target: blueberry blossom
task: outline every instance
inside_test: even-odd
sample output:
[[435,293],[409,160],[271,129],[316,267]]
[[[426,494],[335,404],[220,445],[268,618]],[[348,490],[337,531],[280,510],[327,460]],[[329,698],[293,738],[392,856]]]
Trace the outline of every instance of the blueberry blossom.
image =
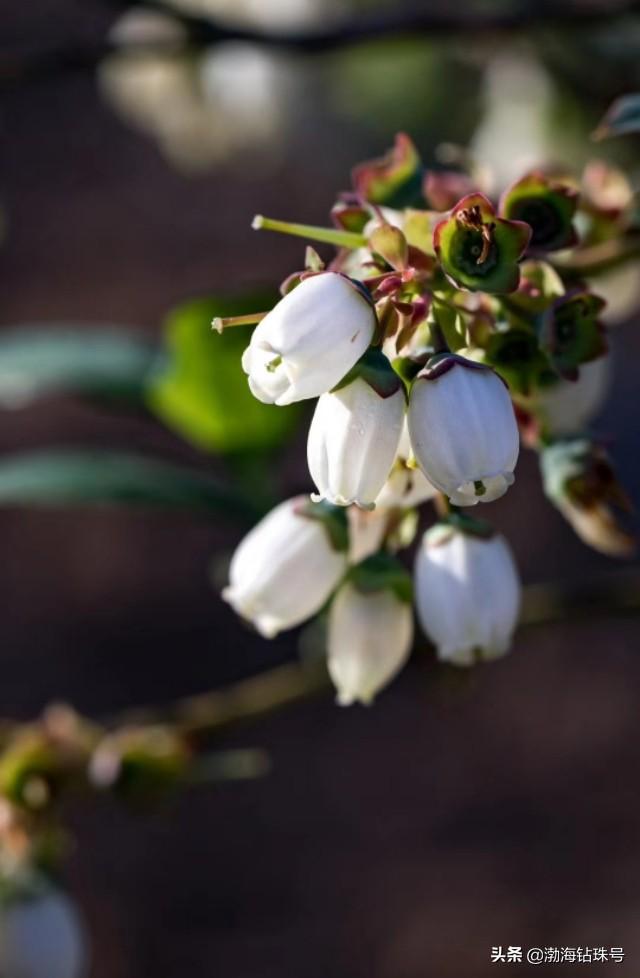
[[329,505],[310,503],[306,496],[298,496],[279,504],[258,523],[241,542],[234,554],[230,566],[230,582],[221,595],[243,617],[251,622],[264,637],[272,638],[281,631],[296,626],[320,610],[338,584],[347,567],[348,536],[345,512]]
[[318,490],[313,500],[325,499],[337,505],[348,505],[354,503],[363,508],[372,508],[394,462],[402,429],[406,403],[403,385],[384,355],[378,349],[369,349],[336,389],[320,396],[309,431],[307,451],[309,470]]
[[486,525],[458,517],[459,527],[449,523],[438,523],[424,534],[417,554],[415,566],[415,592],[418,617],[425,633],[435,643],[438,659],[462,666],[472,665],[479,659],[493,659],[508,651],[518,617],[520,601],[520,585],[514,562],[505,540],[500,535],[494,535]]
[[287,293],[256,327],[242,358],[242,366],[249,379],[249,386],[255,397],[264,402],[282,405],[322,395],[337,385],[371,344],[376,327],[376,312],[364,289],[347,277],[335,272],[323,272],[304,279],[291,291]]
[[357,701],[369,705],[380,690],[400,671],[409,656],[413,637],[412,592],[410,578],[401,566],[387,554],[380,553],[371,557],[352,569],[348,579],[338,591],[330,607],[328,629],[328,670],[337,691],[337,700],[340,705],[350,705]]
[[506,386],[492,369],[450,353],[433,356],[413,383],[409,402],[408,421],[411,444],[417,460],[429,482],[448,496],[453,504],[463,506],[475,505],[478,501],[488,502],[499,498],[514,481],[513,473],[519,453],[519,435],[513,407]]

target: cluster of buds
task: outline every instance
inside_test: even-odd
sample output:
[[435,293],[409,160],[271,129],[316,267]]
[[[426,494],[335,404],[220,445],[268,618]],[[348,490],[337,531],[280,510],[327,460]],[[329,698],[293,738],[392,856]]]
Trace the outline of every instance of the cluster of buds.
[[[512,485],[521,442],[541,453],[546,493],[586,542],[607,553],[628,553],[631,539],[605,501],[612,496],[613,473],[593,464],[599,450],[569,452],[571,473],[565,479],[567,452],[553,451],[558,444],[584,443],[585,427],[603,400],[609,373],[603,299],[589,290],[588,255],[631,225],[631,201],[614,211],[603,200],[604,179],[585,178],[584,194],[569,176],[539,171],[528,173],[494,203],[467,173],[425,172],[409,138],[400,134],[390,155],[354,169],[352,190],[342,195],[332,210],[333,228],[317,228],[258,217],[253,225],[335,245],[338,252],[327,264],[308,246],[304,269],[286,278],[278,305],[260,317],[241,361],[252,393],[261,401],[279,406],[318,397],[308,436],[308,468],[316,492],[281,503],[244,539],[233,558],[224,598],[268,638],[328,609],[328,664],[341,703],[368,702],[404,664],[413,642],[413,592],[419,621],[442,659],[465,666],[506,652],[518,617],[519,583],[508,547],[486,524],[457,510],[498,499]],[[397,559],[397,550],[412,544],[418,525],[417,506],[434,499],[440,518],[419,543],[414,582]],[[252,321],[251,317],[213,321],[217,329]]]

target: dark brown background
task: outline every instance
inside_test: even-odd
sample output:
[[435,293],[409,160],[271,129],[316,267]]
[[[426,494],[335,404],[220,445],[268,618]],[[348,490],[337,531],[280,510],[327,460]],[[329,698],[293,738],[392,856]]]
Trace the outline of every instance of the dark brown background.
[[[638,975],[640,966],[639,625],[634,619],[545,626],[522,634],[507,660],[476,672],[468,685],[439,680],[425,662],[415,662],[371,710],[338,710],[328,698],[262,721],[227,743],[265,746],[273,755],[274,774],[255,783],[195,791],[144,820],[104,802],[71,813],[79,847],[70,864],[69,883],[84,909],[94,941],[93,978],[175,978],[223,975],[235,978],[487,978],[509,966],[488,964],[491,945],[624,945],[627,963],[583,966],[589,975]],[[245,283],[277,281],[300,262],[300,243],[249,231],[255,211],[321,223],[352,162],[386,147],[393,134],[316,104],[317,90],[302,91],[303,111],[278,165],[263,169],[260,158],[244,159],[192,180],[172,171],[150,141],[128,130],[99,99],[91,74],[65,75],[3,92],[1,114],[0,192],[9,225],[0,257],[2,323],[116,322],[157,334],[165,309],[187,296]],[[181,516],[107,511],[53,512],[0,512],[0,710],[26,718],[56,697],[96,713],[193,692],[243,676],[295,654],[295,639],[287,635],[268,645],[251,635],[209,588],[206,570],[212,553],[231,550],[239,536],[233,526],[215,529]],[[63,444],[139,448],[202,464],[199,455],[146,419],[116,418],[70,400],[56,399],[21,412],[0,414],[0,450]],[[523,457],[516,487],[488,513],[511,538],[525,582],[584,577],[613,567],[581,546],[541,497],[534,459]],[[632,494],[639,498],[636,324],[615,333],[616,383],[598,430],[616,433],[616,454]],[[22,6],[3,1],[0,16],[6,45],[89,35],[110,19],[98,4],[43,1]],[[302,438],[287,458],[283,493],[305,489]],[[570,973],[551,964],[543,974]]]

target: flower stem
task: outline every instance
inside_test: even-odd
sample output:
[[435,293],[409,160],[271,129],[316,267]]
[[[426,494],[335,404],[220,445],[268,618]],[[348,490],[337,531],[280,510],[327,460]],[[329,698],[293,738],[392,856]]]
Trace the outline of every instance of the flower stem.
[[293,223],[272,219],[257,214],[252,221],[252,229],[257,230],[269,230],[305,238],[316,241],[335,245],[335,246],[353,249],[366,246],[367,240],[364,235],[332,228]]

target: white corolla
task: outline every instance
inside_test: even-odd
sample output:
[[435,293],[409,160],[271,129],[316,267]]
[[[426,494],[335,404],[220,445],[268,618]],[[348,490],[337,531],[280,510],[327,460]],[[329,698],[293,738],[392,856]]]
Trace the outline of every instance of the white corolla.
[[500,535],[482,536],[460,530],[441,522],[425,533],[416,557],[414,586],[418,616],[424,631],[434,644],[439,658],[461,666],[472,665],[479,659],[493,659],[508,651],[519,614],[521,588],[517,572],[509,547]]
[[250,388],[255,397],[264,402],[282,405],[322,395],[336,386],[366,351],[372,341],[377,323],[375,310],[365,291],[346,276],[333,272],[323,272],[304,279],[265,316],[255,329],[242,358],[242,366],[248,376]]
[[319,611],[338,584],[347,567],[348,536],[345,516],[343,540],[337,539],[323,515],[321,506],[311,503],[306,496],[298,496],[281,503],[259,522],[241,542],[234,554],[230,566],[230,582],[221,594],[239,615],[250,621],[264,637],[272,638],[281,631],[294,627]]
[[411,390],[408,413],[409,434],[416,459],[428,480],[457,506],[470,506],[480,501],[489,502],[500,497],[514,481],[514,470],[519,452],[519,435],[512,403],[506,386],[494,371],[489,368],[455,355],[446,354],[432,359],[418,376]]
[[355,702],[369,704],[375,696],[403,667],[410,653],[413,634],[413,618],[411,604],[387,588],[366,593],[359,590],[354,584],[347,582],[339,590],[330,608],[328,639],[328,670],[337,691],[338,703],[349,706]]
[[361,360],[345,385],[320,397],[310,427],[307,450],[309,470],[318,490],[315,499],[325,499],[337,505],[349,505],[354,503],[363,508],[373,507],[394,463],[405,417],[405,395],[401,382],[382,353],[371,349]]

